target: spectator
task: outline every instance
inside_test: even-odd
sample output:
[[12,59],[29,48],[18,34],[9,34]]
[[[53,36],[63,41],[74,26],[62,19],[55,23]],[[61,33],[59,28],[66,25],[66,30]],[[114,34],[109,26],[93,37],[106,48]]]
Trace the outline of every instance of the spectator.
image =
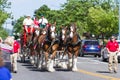
[[[119,46],[117,41],[116,43],[115,36],[112,36],[110,40],[110,42],[109,40],[106,46],[107,50],[109,54],[109,59],[108,68],[111,74],[112,72],[113,74],[113,71],[116,73],[117,73],[117,69],[118,63],[117,54],[119,50]],[[113,64],[114,61],[114,66]],[[113,69],[114,69],[115,70],[113,70]]]
[[4,65],[4,64],[1,51],[0,52],[0,80],[12,80],[12,77],[10,72]]
[[5,40],[4,42],[9,45],[12,46],[14,41],[14,37],[12,36],[8,36]]
[[17,73],[17,60],[18,54],[20,50],[19,51],[20,45],[18,42],[19,41],[14,40],[13,47],[13,54],[11,54],[11,63],[13,70],[14,73]]

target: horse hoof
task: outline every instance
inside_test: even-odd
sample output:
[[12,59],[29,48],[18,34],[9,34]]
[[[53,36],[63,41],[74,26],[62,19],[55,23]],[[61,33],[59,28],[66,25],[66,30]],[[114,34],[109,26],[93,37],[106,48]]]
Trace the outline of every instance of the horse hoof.
[[56,67],[62,67],[62,64],[60,63],[56,65],[58,66]]
[[42,65],[42,68],[45,69],[48,67],[46,65]]
[[70,70],[72,70],[72,66],[68,65],[67,64],[67,69]]
[[34,61],[29,62],[33,65],[34,65]]
[[55,72],[55,69],[48,69],[49,72]]
[[72,68],[72,72],[73,71],[75,72],[79,70],[76,68]]
[[41,69],[42,67],[41,66],[37,66],[37,69]]

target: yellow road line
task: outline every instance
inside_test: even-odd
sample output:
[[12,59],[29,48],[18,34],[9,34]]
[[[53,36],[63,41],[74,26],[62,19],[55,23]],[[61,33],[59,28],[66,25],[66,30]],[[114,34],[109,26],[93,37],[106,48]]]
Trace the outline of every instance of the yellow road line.
[[79,72],[93,76],[97,76],[96,77],[107,79],[110,80],[120,80],[120,78],[110,77],[112,76],[106,76],[104,75],[91,72],[80,69],[78,69],[78,73]]

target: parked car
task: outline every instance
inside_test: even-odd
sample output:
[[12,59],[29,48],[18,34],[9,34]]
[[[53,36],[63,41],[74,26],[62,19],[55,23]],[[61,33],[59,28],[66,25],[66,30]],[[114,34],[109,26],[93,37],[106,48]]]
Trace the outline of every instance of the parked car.
[[95,57],[99,56],[97,57],[101,57],[101,47],[98,40],[82,40],[82,43],[80,53],[79,55],[83,57],[85,55],[94,55]]
[[[101,50],[102,60],[104,61],[108,61],[109,56],[106,46]],[[118,60],[120,63],[120,52],[116,55],[118,55]],[[117,41],[119,45],[119,51],[120,49],[120,40],[117,40]]]

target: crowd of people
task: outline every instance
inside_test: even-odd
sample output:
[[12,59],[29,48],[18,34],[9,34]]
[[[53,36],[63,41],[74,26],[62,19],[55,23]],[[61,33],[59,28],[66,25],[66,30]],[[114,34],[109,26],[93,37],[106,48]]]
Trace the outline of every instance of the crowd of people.
[[12,76],[9,70],[4,66],[4,62],[2,57],[1,56],[2,54],[0,50],[0,80],[12,80]]
[[[2,40],[1,36],[0,39],[0,77],[1,75],[0,80],[12,80],[11,72],[16,73],[17,73],[18,69],[17,71],[17,63],[18,55],[20,51],[20,45],[18,41],[13,38],[15,37],[11,36],[9,36],[4,40]],[[9,59],[10,64],[6,63],[6,58],[6,57],[10,57],[8,58],[7,59],[8,61]]]

